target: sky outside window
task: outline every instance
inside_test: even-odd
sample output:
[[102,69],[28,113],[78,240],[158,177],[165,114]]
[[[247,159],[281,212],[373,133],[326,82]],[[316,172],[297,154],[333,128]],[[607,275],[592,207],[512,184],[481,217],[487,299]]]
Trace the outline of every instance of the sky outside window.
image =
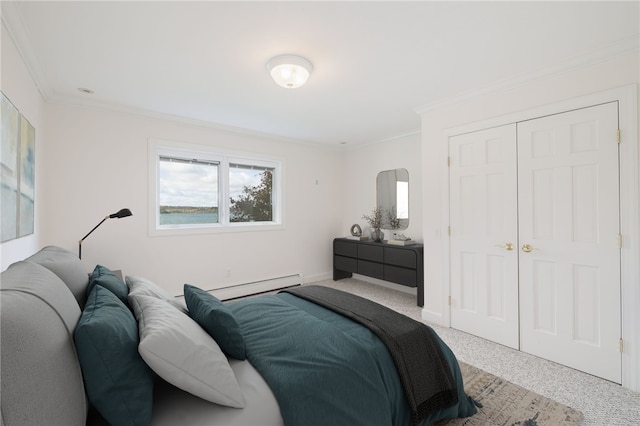
[[213,163],[195,162],[177,160],[169,161],[162,158],[159,165],[159,205],[164,206],[212,207],[218,207],[218,165]]

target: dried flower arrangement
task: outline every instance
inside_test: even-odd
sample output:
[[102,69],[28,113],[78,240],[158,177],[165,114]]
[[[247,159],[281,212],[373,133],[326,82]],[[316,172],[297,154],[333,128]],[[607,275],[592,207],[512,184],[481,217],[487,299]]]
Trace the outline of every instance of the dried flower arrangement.
[[397,216],[395,207],[392,207],[388,212],[387,210],[386,215],[387,221],[385,222],[389,225],[390,229],[398,229],[400,226],[400,220]]
[[380,229],[384,225],[388,225],[388,229],[398,229],[400,226],[400,220],[397,216],[394,208],[388,211],[379,206],[375,209],[374,209],[370,215],[363,215],[362,218],[366,220],[370,227],[374,229]]
[[373,210],[370,215],[363,215],[362,218],[366,220],[370,227],[374,229],[380,229],[383,223],[383,217],[384,211],[382,207],[378,206]]

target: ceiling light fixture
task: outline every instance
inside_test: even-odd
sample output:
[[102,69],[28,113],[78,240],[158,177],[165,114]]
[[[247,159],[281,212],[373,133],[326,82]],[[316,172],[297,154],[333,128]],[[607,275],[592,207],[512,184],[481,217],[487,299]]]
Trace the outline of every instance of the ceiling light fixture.
[[305,84],[308,79],[313,68],[312,64],[306,59],[302,57],[293,55],[283,55],[272,58],[267,64],[267,68],[275,82],[279,85],[285,88],[298,88]]

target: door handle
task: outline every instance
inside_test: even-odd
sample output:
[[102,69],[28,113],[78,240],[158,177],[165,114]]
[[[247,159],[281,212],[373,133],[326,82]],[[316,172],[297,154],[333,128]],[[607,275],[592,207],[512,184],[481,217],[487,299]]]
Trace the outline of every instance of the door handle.
[[508,242],[504,244],[506,245],[496,245],[496,247],[499,247],[504,249],[508,251],[512,251],[514,247],[513,243],[509,242]]
[[532,246],[528,244],[524,244],[522,247],[522,251],[526,253],[530,253],[533,249],[533,247]]

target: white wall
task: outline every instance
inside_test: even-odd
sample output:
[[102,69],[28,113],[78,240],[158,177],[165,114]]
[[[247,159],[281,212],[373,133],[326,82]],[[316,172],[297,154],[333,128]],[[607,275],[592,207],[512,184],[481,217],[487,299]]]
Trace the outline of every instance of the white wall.
[[424,214],[425,272],[425,311],[437,316],[443,312],[448,295],[443,292],[444,285],[442,271],[448,266],[444,265],[441,238],[445,238],[448,222],[442,217],[443,205],[443,183],[447,176],[448,170],[445,163],[447,146],[446,129],[542,106],[589,94],[639,82],[638,53],[630,55],[620,56],[608,61],[538,79],[503,90],[495,91],[461,100],[451,104],[426,108],[422,111],[422,155],[423,187],[422,198]]
[[[45,103],[3,25],[2,30],[2,89],[36,128],[36,231],[34,235],[1,244],[2,271],[15,261],[26,257],[48,244],[59,245],[75,252],[78,240],[106,215],[125,207],[133,211],[134,217],[107,221],[83,243],[83,260],[88,270],[100,263],[128,274],[145,276],[154,280],[173,294],[180,294],[183,283],[188,282],[210,289],[297,273],[301,273],[305,282],[331,277],[332,266],[331,239],[347,234],[352,223],[365,224],[361,217],[375,207],[375,182],[378,171],[405,167],[410,173],[410,226],[405,233],[415,239],[421,240],[422,224],[420,134],[415,134],[360,148],[323,147],[223,131],[213,128],[93,108]],[[285,230],[183,236],[149,237],[147,229],[147,142],[151,137],[244,152],[250,152],[283,158],[285,168]]]
[[0,244],[0,270],[6,269],[10,264],[35,252],[40,246],[39,238],[41,226],[41,216],[38,202],[39,192],[44,177],[38,172],[44,160],[40,153],[47,142],[46,133],[43,128],[44,102],[30,76],[13,42],[3,23],[1,29],[1,68],[0,72],[1,88],[4,94],[35,128],[36,132],[36,194],[34,234]]
[[[76,252],[78,240],[106,215],[126,206],[133,211],[134,217],[106,222],[83,243],[83,260],[88,270],[100,263],[128,274],[145,276],[154,280],[173,294],[181,294],[183,283],[187,282],[210,289],[299,273],[306,282],[329,277],[332,266],[331,240],[342,233],[342,191],[343,185],[342,154],[337,147],[330,148],[228,132],[212,128],[91,108],[47,104],[41,96],[3,23],[2,28],[2,90],[36,128],[36,217],[34,235],[0,244],[2,270],[51,243]],[[271,231],[228,233],[211,235],[152,237],[147,236],[147,142],[149,138],[169,139],[192,144],[213,146],[233,151],[252,152],[282,158],[285,168],[285,229]]]
[[[446,232],[447,227],[445,185],[448,173],[446,165],[447,139],[447,129],[482,121],[500,125],[500,117],[517,113],[624,86],[640,83],[639,64],[639,53],[635,52],[531,80],[449,103],[427,107],[422,110],[422,149],[425,267],[425,302],[423,312],[423,319],[449,326],[447,267]],[[640,329],[640,316],[635,314],[640,307],[640,284],[636,281],[639,260],[635,258],[625,262],[627,270],[622,272],[636,278],[622,282],[627,295],[623,303],[623,335],[625,339],[625,350],[623,354],[623,384],[633,389],[640,389],[640,345],[637,339],[637,333]],[[639,242],[637,233],[640,217],[630,221],[631,233],[624,236],[623,256],[626,248],[636,256]],[[623,143],[635,144],[633,151],[637,157],[637,129],[623,132]],[[638,212],[638,205],[627,205],[627,213],[623,213],[623,221]],[[633,182],[622,182],[628,187],[638,187],[637,176]],[[634,158],[633,163],[637,164],[639,158]],[[623,159],[623,168],[627,162]]]
[[[39,203],[46,212],[42,225],[42,244],[57,244],[76,252],[77,241],[106,215],[126,207],[132,210],[134,217],[107,221],[83,243],[83,261],[89,270],[98,263],[114,269],[121,269],[125,275],[138,275],[150,278],[173,294],[182,294],[182,284],[189,283],[209,289],[299,273],[307,280],[325,278],[331,269],[331,240],[340,230],[342,219],[341,194],[342,170],[334,165],[341,163],[339,150],[223,131],[211,128],[83,107],[47,105],[46,120],[49,142],[39,154],[47,159],[41,172],[46,178],[39,192]],[[235,151],[268,155],[284,160],[285,229],[277,230],[181,236],[149,236],[147,221],[148,196],[147,145],[149,138],[159,138]]]
[[[409,227],[401,232],[415,240],[421,241],[423,227],[422,200],[421,139],[419,132],[411,135],[405,136],[382,142],[346,150],[343,162],[344,174],[342,231],[338,236],[348,235],[351,227],[354,223],[359,224],[367,236],[369,227],[362,216],[370,213],[376,206],[376,179],[379,172],[399,168],[406,168],[409,173]],[[391,231],[384,230],[386,238],[390,237]]]

